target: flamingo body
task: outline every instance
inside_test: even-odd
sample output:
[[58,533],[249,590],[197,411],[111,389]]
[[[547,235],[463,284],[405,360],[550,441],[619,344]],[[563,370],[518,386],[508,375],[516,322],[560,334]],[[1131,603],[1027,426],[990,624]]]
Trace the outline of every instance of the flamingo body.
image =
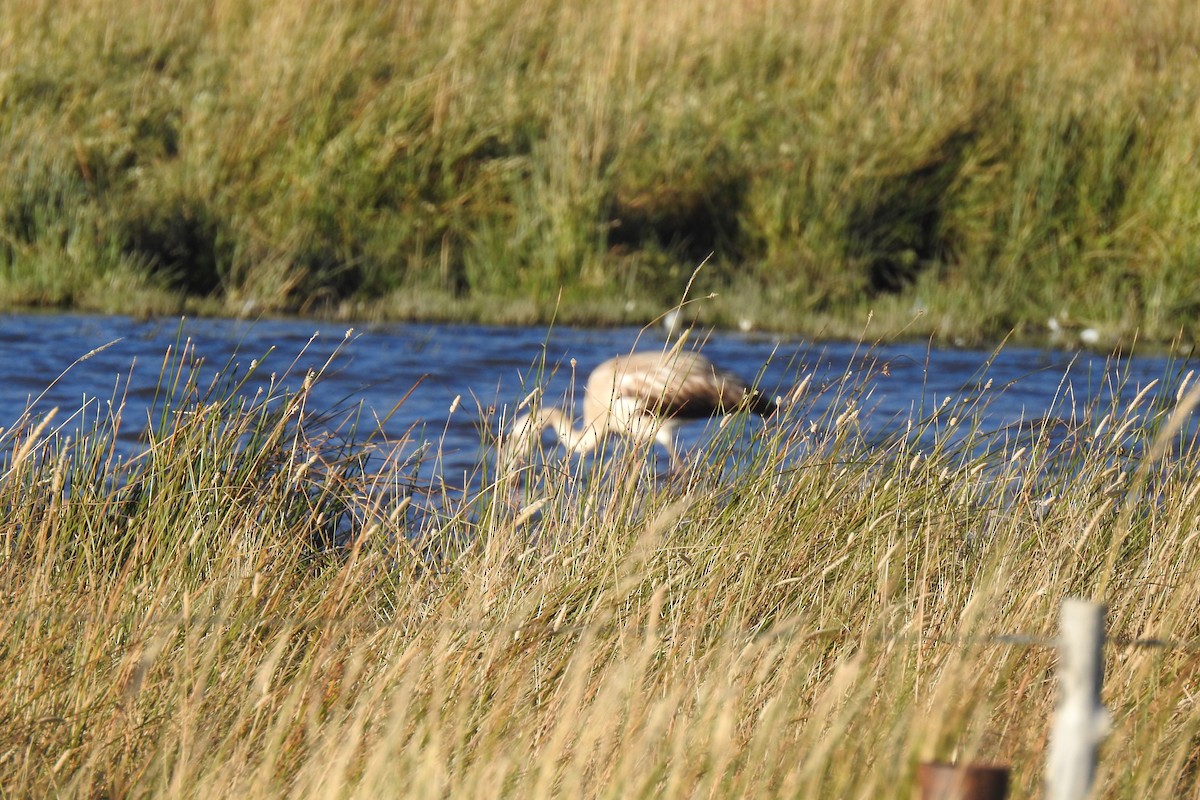
[[637,442],[655,442],[666,448],[673,467],[678,466],[674,432],[684,422],[746,410],[766,417],[776,410],[777,402],[754,390],[737,374],[721,368],[697,352],[634,352],[609,359],[594,369],[587,379],[582,402],[582,428],[576,428],[567,414],[560,408],[549,407],[518,418],[514,423],[509,442],[510,448],[529,448],[546,428],[553,429],[567,450],[574,453],[583,453],[593,450],[607,434],[618,434]]

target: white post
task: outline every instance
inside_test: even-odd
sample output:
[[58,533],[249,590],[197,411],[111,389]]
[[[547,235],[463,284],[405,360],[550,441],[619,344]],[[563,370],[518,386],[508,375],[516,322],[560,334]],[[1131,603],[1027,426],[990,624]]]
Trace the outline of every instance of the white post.
[[1046,767],[1046,795],[1049,800],[1084,800],[1089,794],[1096,770],[1098,745],[1109,730],[1109,716],[1100,699],[1103,677],[1104,605],[1068,597],[1063,603],[1060,611],[1059,664],[1060,699],[1052,728]]

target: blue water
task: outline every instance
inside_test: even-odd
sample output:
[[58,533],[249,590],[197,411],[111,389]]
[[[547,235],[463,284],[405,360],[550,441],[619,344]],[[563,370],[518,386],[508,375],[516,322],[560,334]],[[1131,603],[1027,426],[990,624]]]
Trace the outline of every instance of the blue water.
[[[359,327],[346,339],[346,325],[300,320],[239,321],[204,319],[140,321],[131,318],[55,314],[0,316],[0,427],[9,429],[28,411],[36,416],[58,407],[58,422],[85,408],[87,416],[102,413],[112,399],[125,400],[123,438],[135,443],[157,392],[165,353],[189,341],[205,375],[246,371],[253,360],[262,363],[243,390],[248,395],[269,385],[272,375],[297,387],[308,369],[319,369],[335,351],[341,349],[314,392],[312,403],[331,409],[362,406],[360,429],[382,419],[381,433],[414,452],[427,442],[441,451],[441,475],[449,482],[474,471],[482,452],[480,428],[495,424],[487,411],[510,411],[543,376],[548,401],[562,399],[571,387],[572,359],[579,379],[605,358],[634,349],[660,349],[666,340],[658,329],[501,328],[470,325],[386,324]],[[1097,399],[1106,404],[1117,385],[1129,396],[1156,378],[1164,382],[1155,390],[1173,396],[1177,379],[1190,365],[1158,357],[1108,359],[1093,354],[1013,347],[998,352],[933,348],[923,343],[882,344],[871,348],[853,343],[815,343],[804,338],[715,332],[709,335],[702,350],[719,365],[755,379],[771,393],[784,393],[810,374],[814,412],[845,401],[832,389],[849,370],[867,380],[862,424],[882,430],[929,411],[945,402],[964,405],[986,393],[984,424],[997,429],[1049,413],[1060,416]],[[685,447],[704,434],[700,424],[682,438]]]

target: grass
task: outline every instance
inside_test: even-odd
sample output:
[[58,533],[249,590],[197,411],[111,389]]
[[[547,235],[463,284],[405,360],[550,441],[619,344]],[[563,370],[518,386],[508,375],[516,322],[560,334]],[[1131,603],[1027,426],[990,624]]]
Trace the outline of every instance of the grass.
[[970,341],[1043,334],[1049,317],[1100,331],[1103,346],[1195,339],[1198,192],[1193,134],[1200,90],[1200,12],[1185,2],[1062,3],[875,0],[833,4],[759,0],[731,4],[499,2],[344,2],[300,13],[290,3],[13,0],[0,13],[0,307],[56,306],[138,313],[304,313],[359,318],[471,318],[489,321],[646,322],[678,298],[697,264],[709,259],[699,290],[720,295],[702,308],[702,322],[853,336],[869,311],[884,328]]
[[[0,784],[7,795],[51,797],[601,797],[890,797],[914,791],[916,764],[925,759],[985,760],[1011,764],[1016,796],[1037,794],[1055,696],[1052,650],[996,642],[993,634],[1053,635],[1062,598],[1082,595],[1107,602],[1111,637],[1197,641],[1196,450],[1182,421],[1199,397],[1191,373],[1159,388],[1115,385],[1113,406],[1081,405],[1067,396],[1033,429],[987,432],[987,405],[1002,389],[985,382],[976,400],[918,410],[909,427],[883,438],[862,428],[874,378],[867,369],[824,388],[801,383],[782,418],[767,425],[739,419],[710,435],[695,458],[712,466],[665,481],[640,452],[617,448],[580,464],[548,452],[517,473],[485,460],[472,488],[445,486],[358,423],[355,412],[313,408],[307,395],[323,373],[277,378],[253,394],[248,370],[228,367],[206,383],[185,342],[167,356],[150,428],[136,442],[128,435],[135,413],[120,397],[64,417],[35,409],[0,433],[0,717]],[[1115,724],[1103,747],[1096,796],[1163,798],[1194,794],[1199,783],[1193,649],[1111,646],[1106,652],[1105,697]]]

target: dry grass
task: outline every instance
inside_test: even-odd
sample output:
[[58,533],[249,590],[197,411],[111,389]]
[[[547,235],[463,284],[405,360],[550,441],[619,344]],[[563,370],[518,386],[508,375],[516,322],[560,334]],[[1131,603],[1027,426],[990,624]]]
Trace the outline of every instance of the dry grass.
[[[665,482],[639,454],[613,451],[583,464],[565,464],[551,452],[520,474],[479,474],[481,488],[460,492],[411,482],[412,464],[386,462],[388,447],[307,405],[307,386],[243,396],[244,376],[225,374],[200,387],[186,348],[166,361],[156,424],[133,453],[115,443],[124,408],[21,419],[0,435],[0,671],[0,780],[6,795],[50,797],[592,797],[903,797],[923,758],[984,759],[1012,764],[1018,797],[1037,793],[1054,695],[1052,651],[993,642],[992,633],[1053,634],[1059,602],[1072,594],[1108,602],[1112,636],[1197,641],[1197,457],[1168,403],[1124,390],[1124,409],[1059,405],[1054,424],[992,437],[982,432],[990,386],[973,405],[929,409],[904,436],[863,442],[856,411],[868,403],[870,375],[823,389],[829,414],[815,414],[816,387],[800,393],[786,417],[766,427],[725,427],[697,456],[712,466]],[[1103,755],[1097,796],[1169,798],[1197,791],[1193,651],[1113,647],[1108,651],[1105,698],[1115,718]],[[1197,399],[1186,378],[1178,388],[1184,412]]]

